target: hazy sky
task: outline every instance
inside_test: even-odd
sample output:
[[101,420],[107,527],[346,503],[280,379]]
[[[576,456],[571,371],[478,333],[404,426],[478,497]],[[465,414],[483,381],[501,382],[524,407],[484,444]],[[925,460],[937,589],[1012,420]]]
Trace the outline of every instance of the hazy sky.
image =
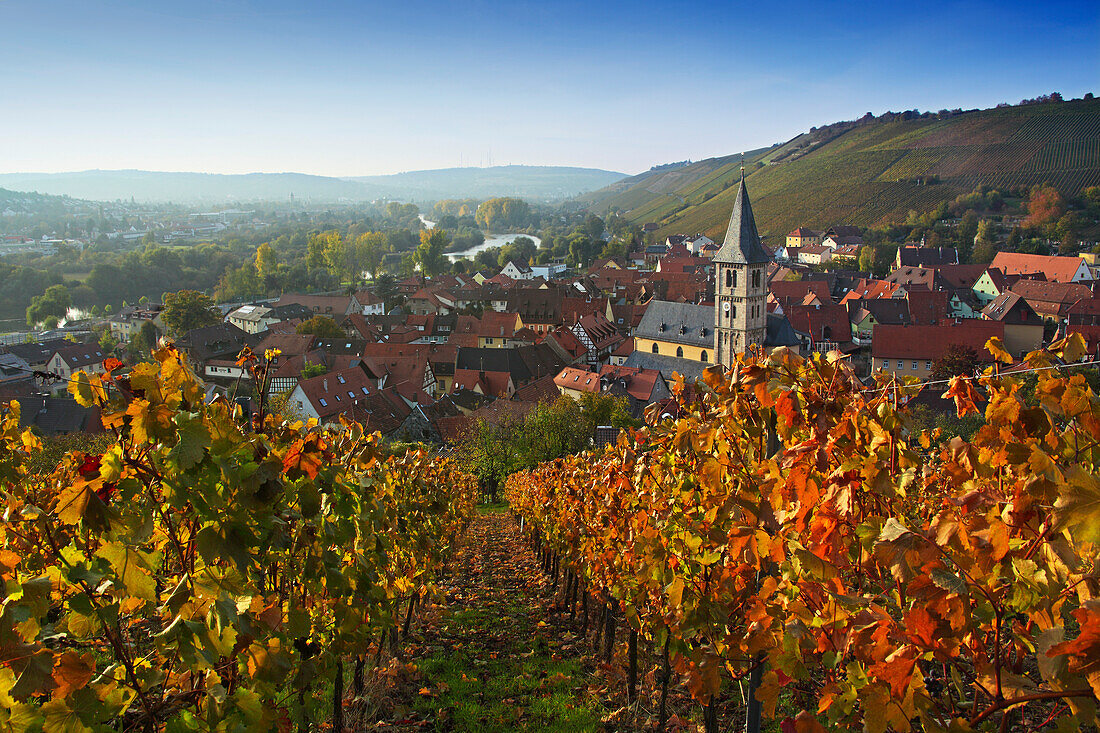
[[0,172],[132,168],[215,172],[294,171],[331,175],[360,175],[475,164],[531,164],[576,165],[634,173],[658,163],[728,154],[788,139],[809,127],[888,110],[986,107],[1058,90],[1067,98],[1100,91],[1100,3],[1004,0],[999,2],[659,2],[607,0],[487,2],[483,0],[356,2],[257,0],[0,0]]

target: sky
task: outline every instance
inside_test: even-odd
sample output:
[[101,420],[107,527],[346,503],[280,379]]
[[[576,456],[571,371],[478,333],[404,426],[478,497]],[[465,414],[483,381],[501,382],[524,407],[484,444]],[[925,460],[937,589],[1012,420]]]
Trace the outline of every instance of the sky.
[[784,141],[812,127],[885,111],[983,108],[1059,90],[1067,99],[1100,90],[1100,3],[1059,1],[933,2],[716,1],[712,2],[411,0],[345,2],[262,0],[0,0],[0,172],[57,172],[97,168],[234,173],[291,171],[339,177],[466,165],[571,165],[635,173],[666,162],[726,155]]

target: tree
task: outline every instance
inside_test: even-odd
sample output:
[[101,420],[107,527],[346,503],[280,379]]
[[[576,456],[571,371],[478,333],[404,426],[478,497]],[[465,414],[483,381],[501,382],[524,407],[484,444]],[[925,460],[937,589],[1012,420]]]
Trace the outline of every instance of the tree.
[[874,270],[876,262],[876,255],[877,249],[873,246],[867,245],[860,248],[859,263],[859,270],[870,273]]
[[182,290],[175,293],[165,293],[162,317],[171,335],[179,336],[193,329],[216,324],[222,321],[221,314],[212,298],[195,290]]
[[1028,226],[1042,226],[1053,223],[1062,217],[1065,212],[1065,202],[1059,191],[1049,184],[1044,184],[1032,188],[1026,207],[1029,214],[1024,224]]
[[274,249],[269,242],[263,242],[257,249],[255,257],[255,267],[258,274],[261,279],[265,279],[276,275],[278,270],[278,260]]
[[382,273],[375,278],[374,285],[375,295],[384,301],[384,310],[388,312],[394,299],[398,293],[398,289],[393,275],[388,273]]
[[957,249],[960,263],[967,261],[971,253],[979,227],[980,223],[976,214],[972,210],[966,212],[962,218],[957,228]]
[[490,199],[478,206],[475,217],[478,224],[484,231],[499,231],[506,228],[518,228],[527,226],[530,222],[530,207],[525,201],[515,198],[503,197]]
[[971,347],[958,344],[952,344],[946,347],[942,355],[933,362],[931,376],[933,380],[947,379],[956,376],[964,376],[973,374],[980,364],[977,352]]
[[49,286],[43,294],[32,298],[31,303],[26,310],[27,325],[34,326],[52,315],[58,320],[64,318],[71,304],[70,294],[66,286],[62,284]]
[[98,342],[105,354],[109,354],[113,353],[120,343],[108,326],[103,329]]
[[307,364],[303,366],[300,375],[303,380],[307,379],[327,373],[328,369],[324,364],[317,363],[319,364]]
[[298,334],[310,334],[327,338],[340,338],[346,335],[343,330],[339,327],[334,319],[325,316],[317,315],[299,324],[294,331]]
[[429,277],[434,277],[444,272],[448,263],[443,253],[445,248],[449,241],[447,233],[443,230],[437,227],[420,231],[420,244],[415,251],[415,258],[420,267],[421,273]]
[[356,257],[363,269],[370,273],[371,278],[377,278],[385,250],[385,235],[380,232],[366,232],[358,236],[355,241]]

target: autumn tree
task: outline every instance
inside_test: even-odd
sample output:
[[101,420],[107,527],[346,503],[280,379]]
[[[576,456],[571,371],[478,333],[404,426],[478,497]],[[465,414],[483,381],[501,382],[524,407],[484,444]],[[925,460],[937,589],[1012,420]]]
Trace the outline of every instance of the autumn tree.
[[297,325],[295,332],[298,334],[309,334],[326,338],[340,338],[346,335],[344,331],[338,326],[335,320],[326,316],[317,315]]
[[193,329],[216,324],[222,322],[222,316],[213,299],[206,295],[194,290],[182,290],[175,293],[165,293],[162,317],[171,335],[177,337]]
[[859,260],[859,269],[863,272],[873,272],[876,264],[876,247],[869,245],[865,245],[860,249]]
[[1054,223],[1063,216],[1066,210],[1065,202],[1058,190],[1049,184],[1043,184],[1032,188],[1026,206],[1029,215],[1025,221],[1025,226],[1043,226]]
[[276,252],[270,243],[264,242],[257,249],[255,257],[255,266],[257,273],[262,280],[277,275],[278,263]]

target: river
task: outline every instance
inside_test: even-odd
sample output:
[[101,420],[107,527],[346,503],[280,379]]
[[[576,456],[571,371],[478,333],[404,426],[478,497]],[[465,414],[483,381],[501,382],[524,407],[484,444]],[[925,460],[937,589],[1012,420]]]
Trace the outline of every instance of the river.
[[[533,235],[522,233],[507,233],[503,234],[493,234],[487,235],[483,243],[463,251],[445,253],[452,262],[464,258],[472,260],[478,252],[495,247],[501,247],[512,242],[517,238],[522,236],[527,237],[535,243],[536,248],[541,247],[541,239]],[[426,228],[430,229],[435,226],[435,222],[428,220],[421,213],[420,219]]]

